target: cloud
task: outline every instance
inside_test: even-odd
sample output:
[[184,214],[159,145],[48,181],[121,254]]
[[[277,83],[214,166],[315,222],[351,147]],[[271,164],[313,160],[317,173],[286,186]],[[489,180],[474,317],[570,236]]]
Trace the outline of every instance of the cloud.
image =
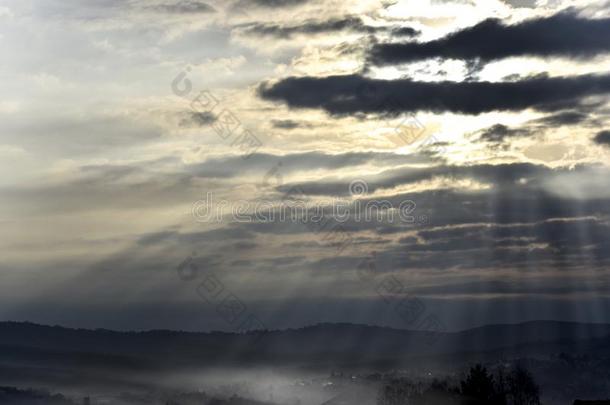
[[233,8],[272,8],[289,7],[293,7],[303,5],[312,1],[310,0],[238,0],[233,6]]
[[537,120],[537,122],[553,127],[560,127],[562,126],[579,124],[587,120],[588,115],[584,113],[576,111],[564,111],[556,114],[550,115]]
[[498,145],[503,144],[506,146],[507,141],[512,138],[527,137],[535,137],[544,134],[546,130],[567,126],[571,126],[579,124],[583,127],[590,118],[587,106],[577,106],[581,111],[574,110],[562,111],[529,121],[520,127],[511,127],[501,124],[497,124],[478,132],[478,141],[487,142]]
[[[365,300],[375,296],[375,284],[361,284],[354,274],[363,257],[375,249],[378,269],[406,279],[415,273],[422,278],[408,286],[425,295],[473,295],[491,309],[485,293],[501,296],[547,294],[558,296],[590,289],[603,296],[600,272],[610,269],[608,169],[556,168],[515,162],[521,154],[483,156],[488,145],[471,147],[459,140],[461,129],[491,127],[474,134],[486,142],[501,143],[520,137],[550,135],[545,129],[570,124],[558,136],[596,127],[590,138],[606,126],[607,105],[590,112],[579,108],[585,97],[608,93],[609,76],[528,77],[530,65],[517,68],[523,76],[506,83],[419,82],[404,76],[397,80],[375,80],[362,75],[330,76],[359,69],[362,56],[376,36],[406,43],[420,26],[441,31],[464,20],[429,14],[421,18],[393,7],[380,11],[380,2],[330,2],[318,0],[230,0],[225,2],[162,0],[48,0],[31,9],[17,0],[10,7],[15,16],[2,42],[15,45],[9,52],[7,101],[32,100],[31,108],[2,108],[3,147],[13,157],[0,186],[4,249],[2,292],[5,319],[21,314],[43,322],[68,321],[99,327],[118,319],[126,328],[161,327],[164,321],[147,315],[165,311],[168,327],[215,328],[218,315],[196,303],[195,284],[186,285],[174,274],[176,266],[195,251],[201,271],[211,271],[274,326],[274,313],[289,313],[295,301],[311,300],[307,307],[282,319],[299,327],[337,308],[352,310],[359,322],[381,322]],[[237,223],[226,214],[222,223],[196,222],[191,209],[211,191],[215,201],[268,201],[279,204],[284,192],[300,185],[309,204],[349,196],[349,183],[357,177],[367,180],[370,193],[362,201],[384,196],[396,207],[402,200],[416,201],[417,223],[366,223],[348,219],[343,226],[355,240],[340,256],[328,235],[295,222]],[[492,114],[478,119],[469,116],[453,127],[454,117],[436,117],[456,140],[454,153],[444,156],[380,152],[391,146],[382,134],[357,138],[376,123],[357,120],[369,113],[394,115],[417,109],[474,113],[499,110],[518,111],[531,108],[545,112],[518,126],[519,117]],[[235,114],[255,132],[271,132],[263,147],[247,159],[205,126],[219,123],[215,113],[192,114],[187,100],[171,97],[171,81],[189,62],[192,95],[211,87]],[[289,75],[319,76],[291,78],[261,87],[261,96],[299,108],[315,108],[321,111],[283,114],[268,102],[251,103],[251,85],[265,78]],[[553,75],[579,75],[596,67],[564,64],[547,67]],[[235,43],[233,34],[253,27],[270,33]],[[417,77],[431,77],[440,69],[455,78],[449,65],[412,70]],[[47,74],[58,78],[60,86],[42,86],[30,78]],[[510,66],[488,65],[493,81],[509,73]],[[469,304],[460,315],[477,312],[491,321],[498,312],[474,311]],[[351,118],[325,121],[324,110]],[[27,175],[12,162],[18,159],[32,166]],[[23,53],[18,45],[27,41],[36,51]],[[261,296],[279,312],[255,304]],[[609,136],[598,135],[596,142],[610,146]],[[603,159],[603,153],[593,153],[586,160]],[[519,10],[519,16],[541,11]],[[298,39],[282,43],[283,36]],[[537,272],[542,280],[530,282]],[[85,301],[87,312],[77,309]]]
[[576,106],[583,97],[610,93],[610,75],[586,75],[567,77],[552,77],[538,76],[514,82],[421,82],[408,79],[386,80],[373,79],[358,75],[338,75],[325,77],[291,77],[272,84],[264,83],[259,86],[259,95],[264,99],[272,101],[283,101],[291,108],[321,108],[332,114],[339,115],[350,115],[356,113],[378,113],[396,115],[404,112],[429,111],[440,113],[447,111],[465,114],[477,114],[493,111],[518,111],[530,108],[544,110],[565,109],[568,105]]
[[[121,251],[92,264],[77,267],[87,269],[81,277],[51,291],[77,301],[86,295],[88,304],[103,300],[108,293],[114,296],[130,293],[127,287],[145,277],[147,282],[134,301],[136,307],[158,302],[158,296],[184,297],[189,291],[180,290],[182,284],[168,282],[168,274],[174,274],[176,266],[195,251],[195,261],[201,272],[213,272],[234,292],[250,302],[258,297],[271,297],[268,303],[286,309],[288,299],[311,298],[313,288],[323,292],[314,296],[319,308],[333,305],[325,303],[329,290],[337,305],[348,305],[349,299],[374,294],[375,283],[371,282],[369,292],[355,274],[364,257],[372,250],[376,251],[375,267],[379,274],[393,274],[406,279],[415,273],[418,277],[418,283],[409,284],[411,291],[427,297],[469,295],[488,303],[486,294],[494,294],[496,299],[509,299],[516,294],[537,297],[543,292],[550,297],[601,292],[607,280],[592,272],[610,268],[610,248],[607,237],[610,206],[607,199],[589,199],[579,204],[561,195],[550,194],[542,189],[543,179],[563,172],[588,176],[584,170],[551,169],[541,166],[522,164],[507,164],[498,166],[484,165],[391,170],[370,182],[370,190],[401,181],[445,175],[467,176],[492,182],[496,187],[474,192],[457,189],[414,192],[389,196],[393,202],[408,199],[418,202],[416,214],[427,214],[429,222],[420,224],[347,222],[342,225],[354,237],[355,243],[339,256],[325,231],[316,232],[300,223],[284,222],[219,224],[214,230],[173,227],[131,235],[133,244]],[[80,283],[88,287],[76,296],[65,293]],[[316,312],[307,310],[298,322],[307,322]],[[302,157],[300,165],[315,163],[314,156]],[[113,178],[129,172],[128,168],[116,168]],[[257,308],[262,317],[270,316],[269,308]],[[42,196],[32,196],[33,200],[53,203]],[[360,321],[377,322],[373,318],[365,316]],[[132,194],[139,208],[142,199]],[[290,291],[284,296],[269,292]],[[89,190],[80,187],[81,194],[89,194]],[[200,314],[206,321],[214,315]],[[57,304],[58,299],[53,297],[48,302]],[[519,182],[519,178],[528,178],[528,183]],[[564,283],[574,275],[574,283]],[[107,305],[103,314],[113,310]],[[123,203],[115,207],[123,212]],[[304,287],[303,278],[311,281]],[[501,274],[502,283],[496,282]]]
[[[589,271],[604,268],[610,263],[610,247],[607,237],[609,226],[607,219],[610,212],[607,198],[590,197],[577,202],[563,193],[551,193],[546,188],[544,178],[567,175],[590,176],[585,168],[574,170],[556,170],[530,165],[503,165],[497,168],[482,165],[458,170],[476,176],[495,180],[495,187],[478,191],[465,191],[458,188],[407,193],[386,197],[394,205],[409,198],[417,203],[414,216],[426,215],[429,221],[423,224],[394,222],[376,223],[355,220],[352,216],[340,225],[355,239],[362,235],[378,234],[379,239],[369,238],[348,250],[342,258],[331,256],[317,261],[311,266],[319,270],[321,265],[339,271],[353,271],[359,262],[353,257],[371,248],[385,263],[377,262],[378,270],[397,271],[420,269],[447,269],[452,267],[466,269],[505,269],[536,268],[542,271],[558,269],[580,269]],[[290,238],[309,234],[321,244],[320,248],[325,247],[325,232],[318,232],[302,224],[273,222],[233,224],[233,228],[265,235],[280,235],[288,243]],[[331,224],[324,229],[332,229],[331,213],[327,211]],[[518,182],[519,175],[530,181]],[[301,253],[290,248],[290,255]],[[451,170],[440,167],[439,173]],[[392,241],[400,237],[398,245]],[[342,186],[333,184],[337,190]]]
[[[0,192],[4,196],[0,208],[5,212],[33,215],[46,215],[67,212],[71,213],[104,210],[156,209],[192,203],[202,198],[202,184],[219,195],[235,187],[232,178],[263,190],[276,188],[285,178],[298,172],[305,172],[313,169],[330,171],[370,164],[380,166],[430,164],[433,160],[429,156],[371,152],[351,152],[343,154],[328,154],[320,152],[305,152],[292,154],[278,155],[259,153],[253,154],[246,160],[236,155],[209,159],[200,163],[184,164],[180,159],[173,157],[127,164],[101,164],[81,166],[50,184],[46,182],[39,184],[20,184],[0,187]],[[39,201],[45,201],[44,207],[40,206]]]
[[143,246],[150,246],[160,244],[169,241],[178,245],[185,245],[192,249],[197,244],[221,242],[222,241],[231,241],[249,239],[253,238],[254,234],[249,232],[232,228],[222,228],[208,231],[186,233],[177,231],[161,231],[140,235],[136,244]]
[[39,2],[32,10],[35,14],[46,17],[57,18],[72,18],[88,20],[96,20],[102,17],[108,17],[123,10],[131,8],[131,4],[125,4],[126,2],[119,0],[96,0],[85,2],[74,0],[51,0],[43,2]]
[[207,126],[212,124],[217,121],[217,116],[210,112],[196,112],[194,113],[189,113],[188,116],[180,121],[180,126],[189,126],[193,125],[202,126]]
[[272,126],[275,128],[280,129],[291,130],[299,128],[311,128],[312,126],[311,124],[306,122],[287,119],[283,120],[272,120]]
[[209,13],[213,13],[217,11],[214,8],[208,4],[202,2],[194,1],[186,1],[182,0],[172,4],[166,4],[158,5],[154,7],[157,10],[164,12],[175,14],[190,14]]
[[117,113],[99,114],[93,113],[87,117],[71,114],[57,113],[50,116],[39,114],[36,120],[31,120],[32,111],[26,111],[22,113],[12,115],[4,119],[0,126],[3,132],[7,134],[5,140],[42,156],[67,156],[71,157],[93,155],[100,152],[107,153],[113,150],[147,144],[157,141],[164,136],[162,128],[153,121]]
[[[373,176],[368,176],[364,178],[368,186],[368,192],[373,193],[378,191],[392,189],[396,187],[415,184],[419,182],[432,180],[436,178],[469,179],[490,185],[499,189],[514,189],[522,179],[534,179],[545,175],[549,175],[553,172],[545,166],[526,163],[512,163],[510,164],[486,164],[470,166],[449,166],[441,165],[422,168],[418,167],[405,167],[386,170]],[[341,197],[349,195],[351,179],[342,180],[314,181],[282,185],[277,188],[282,192],[290,192],[290,190],[298,190],[305,195],[316,195]]]
[[200,163],[189,165],[187,170],[194,175],[205,177],[212,177],[225,178],[234,177],[244,173],[256,173],[262,175],[261,179],[270,177],[269,181],[274,184],[277,182],[276,176],[281,176],[300,171],[308,171],[314,169],[334,170],[370,164],[374,164],[378,166],[418,164],[431,164],[436,160],[429,156],[420,154],[406,155],[377,152],[352,152],[337,154],[331,154],[320,152],[304,152],[283,155],[279,154],[253,153],[246,161],[240,156],[234,156],[208,159]]
[[410,37],[419,35],[419,31],[411,27],[399,27],[401,28],[396,28],[391,31],[392,35],[395,36],[406,36]]
[[495,143],[502,143],[508,138],[518,137],[522,137],[530,135],[530,131],[526,129],[522,129],[520,128],[516,129],[510,128],[502,124],[497,124],[483,131],[480,136],[479,139],[483,141]]
[[487,62],[509,57],[524,56],[582,58],[592,57],[598,54],[610,52],[610,18],[590,19],[580,17],[573,12],[563,12],[553,16],[529,20],[512,25],[506,25],[497,19],[488,19],[474,26],[459,31],[440,39],[422,43],[405,43],[377,44],[371,50],[369,58],[372,63],[378,65],[398,64],[432,58],[478,60]]
[[508,4],[516,8],[535,8],[536,6],[536,1],[538,0],[501,0]]
[[12,18],[13,16],[13,14],[11,10],[7,7],[2,6],[1,8],[0,6],[0,18]]
[[606,130],[602,131],[601,131],[595,136],[594,141],[598,144],[603,145],[610,146],[610,131]]
[[[438,227],[418,232],[419,240],[416,244],[409,241],[403,244],[403,249],[410,251],[410,265],[415,267],[426,266],[440,267],[440,262],[447,262],[448,258],[439,260],[434,257],[434,253],[442,252],[446,255],[453,257],[453,261],[463,268],[514,268],[518,266],[527,266],[559,268],[580,268],[585,261],[591,270],[595,267],[599,268],[610,261],[610,256],[607,251],[609,245],[605,235],[609,230],[608,224],[593,218],[572,218],[546,218],[525,223],[485,223]],[[583,249],[582,231],[586,233],[590,249]],[[567,211],[571,216],[576,214],[575,210]]]
[[316,34],[343,31],[351,31],[371,34],[386,29],[366,25],[359,17],[345,17],[343,18],[335,18],[323,21],[310,19],[301,23],[293,24],[254,23],[243,26],[244,33],[249,35],[270,36],[278,38],[290,38],[296,34]]

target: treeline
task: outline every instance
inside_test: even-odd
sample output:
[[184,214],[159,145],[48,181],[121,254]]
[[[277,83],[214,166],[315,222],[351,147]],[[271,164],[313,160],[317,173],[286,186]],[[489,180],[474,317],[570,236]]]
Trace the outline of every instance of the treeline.
[[479,364],[472,367],[458,385],[452,385],[447,381],[436,380],[424,387],[420,384],[414,383],[407,378],[395,378],[383,384],[378,395],[377,405],[490,405],[540,405],[540,390],[530,372],[522,366],[516,365],[506,372],[499,368],[494,374]]
[[[202,392],[195,392],[191,393],[177,393],[171,394],[163,393],[156,395],[150,393],[142,395],[123,393],[116,397],[113,404],[172,405],[270,405],[270,404],[244,398],[234,395],[225,399],[211,398]],[[22,389],[14,387],[0,387],[0,404],[13,405],[74,405],[108,403],[108,399],[102,402],[83,398],[79,401],[72,400],[61,394],[54,394],[44,390],[26,389]]]
[[20,389],[13,387],[0,387],[0,404],[21,405],[76,405],[71,400],[60,394],[52,394],[47,391],[41,390],[25,389]]

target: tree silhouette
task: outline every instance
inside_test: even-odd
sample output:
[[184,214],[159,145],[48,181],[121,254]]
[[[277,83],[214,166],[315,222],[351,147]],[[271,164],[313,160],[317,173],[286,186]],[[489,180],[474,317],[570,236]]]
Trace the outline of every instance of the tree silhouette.
[[510,405],[540,405],[539,388],[530,372],[520,365],[517,365],[510,374],[507,379],[508,391],[508,397]]
[[471,368],[465,380],[461,381],[461,393],[465,396],[482,401],[489,404],[494,398],[495,394],[494,381],[493,376],[489,374],[486,368],[479,364],[478,364]]
[[522,366],[518,365],[505,377],[503,372],[499,369],[496,380],[482,365],[478,364],[471,368],[465,380],[461,382],[461,393],[465,396],[489,405],[540,405],[539,388],[530,372]]
[[395,378],[384,383],[379,392],[377,405],[419,405],[442,404],[453,405],[457,404],[484,405],[540,405],[539,388],[530,372],[521,365],[516,366],[506,373],[500,368],[493,374],[479,363],[469,369],[468,373],[460,383],[460,387],[452,387],[449,381],[435,379],[428,385],[420,383],[414,383],[406,378]]
[[492,402],[495,405],[508,405],[507,390],[507,383],[506,378],[502,369],[500,368],[497,373],[494,386],[495,391]]

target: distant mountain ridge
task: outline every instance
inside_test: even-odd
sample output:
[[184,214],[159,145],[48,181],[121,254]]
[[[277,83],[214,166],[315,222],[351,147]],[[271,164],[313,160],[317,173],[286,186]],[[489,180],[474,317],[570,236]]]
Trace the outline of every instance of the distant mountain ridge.
[[597,324],[549,321],[534,321],[517,324],[492,325],[435,335],[426,332],[353,324],[319,324],[298,329],[276,330],[247,335],[225,332],[189,332],[162,330],[135,332],[124,332],[101,329],[90,330],[41,325],[24,322],[0,322],[0,354],[5,358],[17,362],[34,362],[42,360],[102,364],[106,366],[158,368],[182,366],[193,367],[198,365],[279,363],[290,364],[313,364],[392,363],[399,364],[417,356],[445,356],[463,353],[476,353],[517,348],[570,345],[597,344],[610,336],[610,324]]

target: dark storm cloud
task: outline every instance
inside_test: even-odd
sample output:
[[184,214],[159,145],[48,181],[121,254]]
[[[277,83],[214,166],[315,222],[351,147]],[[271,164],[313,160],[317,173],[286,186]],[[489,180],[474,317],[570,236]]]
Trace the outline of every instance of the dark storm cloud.
[[291,130],[299,128],[311,128],[312,126],[310,123],[301,121],[297,121],[288,119],[284,120],[272,120],[272,127],[280,129]]
[[506,139],[511,138],[518,137],[522,137],[530,135],[530,131],[526,129],[517,128],[517,129],[510,128],[504,125],[500,124],[496,124],[482,132],[479,139],[483,141],[495,143],[503,143]]
[[193,126],[191,125],[200,126],[208,126],[212,124],[217,121],[217,116],[210,112],[198,112],[194,113],[190,113],[185,119],[181,120],[180,125],[183,126]]
[[506,25],[497,19],[488,19],[472,27],[467,28],[440,39],[424,43],[406,43],[378,44],[373,47],[370,53],[370,60],[373,64],[382,65],[405,63],[431,58],[458,59],[489,61],[510,57],[523,56],[586,58],[610,51],[610,18],[596,19],[582,18],[572,12],[564,12],[553,16],[529,20],[513,25]]
[[537,120],[537,122],[553,127],[560,127],[562,126],[579,124],[587,120],[588,115],[584,113],[576,111],[566,111],[547,116]]
[[419,31],[411,27],[399,27],[401,28],[396,28],[391,31],[392,35],[395,36],[404,36],[411,37],[419,35]]
[[594,141],[598,144],[603,145],[610,146],[610,131],[606,130],[600,132],[595,136]]
[[584,75],[572,77],[534,77],[515,82],[419,82],[408,79],[388,80],[371,79],[358,75],[341,75],[325,77],[291,77],[272,84],[264,83],[259,88],[259,95],[266,100],[284,102],[291,108],[321,108],[332,114],[341,115],[350,115],[356,113],[382,113],[396,115],[403,112],[423,111],[442,112],[447,111],[466,114],[477,114],[493,111],[517,111],[529,108],[543,110],[564,109],[569,105],[577,106],[583,97],[610,93],[610,75]]
[[[497,124],[482,130],[476,132],[473,141],[487,143],[487,146],[493,149],[508,149],[510,139],[524,137],[540,139],[553,130],[561,127],[578,125],[581,128],[599,128],[600,122],[594,114],[595,110],[599,113],[599,104],[576,104],[572,103],[570,110],[566,110],[528,121],[516,127],[509,127],[503,124]],[[559,103],[554,104],[560,109],[565,107],[565,104]]]
[[213,13],[217,11],[214,8],[208,4],[202,2],[196,1],[183,1],[185,0],[174,3],[170,3],[156,6],[154,8],[159,11],[175,14],[188,14],[209,13]]
[[595,120],[590,117],[590,106],[576,106],[580,110],[574,110],[562,111],[529,121],[519,127],[511,127],[501,124],[497,124],[478,132],[478,141],[487,142],[494,145],[493,147],[507,147],[509,139],[523,137],[535,137],[542,136],[547,130],[566,126],[570,126],[579,124],[582,127],[596,125]]
[[186,113],[182,113],[178,115],[178,126],[186,128],[201,127],[205,127],[209,126],[217,121],[217,116],[214,114],[209,112],[195,113],[188,112]]

